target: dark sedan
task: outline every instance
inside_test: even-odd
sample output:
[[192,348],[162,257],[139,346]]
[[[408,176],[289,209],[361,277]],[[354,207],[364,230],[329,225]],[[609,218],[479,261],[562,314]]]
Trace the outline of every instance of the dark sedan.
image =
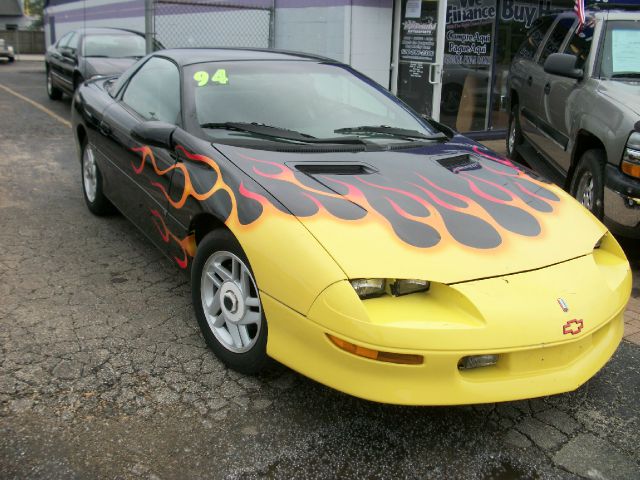
[[90,211],[99,215],[118,209],[178,266],[191,274],[193,308],[206,342],[221,360],[238,371],[252,373],[266,366],[269,356],[333,388],[372,400],[405,404],[461,404],[527,398],[573,390],[600,369],[615,350],[622,336],[624,306],[631,291],[630,269],[621,249],[601,223],[558,187],[438,123],[424,119],[376,83],[345,65],[325,58],[281,52],[236,49],[166,50],[146,57],[120,77],[83,82],[74,96],[72,118],[81,164],[84,198]]
[[[61,98],[63,93],[72,94],[83,80],[98,76],[107,76],[121,73],[130,67],[146,53],[145,36],[141,33],[128,30],[112,28],[88,28],[77,30],[67,33],[48,49],[45,56],[47,91],[50,98],[56,100]],[[155,42],[154,49],[159,50],[163,48],[159,43]]]

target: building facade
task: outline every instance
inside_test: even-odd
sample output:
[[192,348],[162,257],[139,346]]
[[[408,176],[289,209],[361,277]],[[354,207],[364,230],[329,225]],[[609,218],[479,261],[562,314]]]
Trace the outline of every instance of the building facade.
[[[528,29],[538,16],[555,9],[571,9],[574,0],[240,0],[226,1],[204,0],[156,0],[153,4],[155,35],[166,47],[195,46],[245,46],[302,51],[326,56],[349,64],[392,91],[420,113],[430,115],[460,131],[488,137],[503,135],[508,122],[506,80],[510,62]],[[86,26],[108,26],[134,29],[143,32],[145,28],[145,0],[48,0],[46,9],[45,27],[47,43],[51,43],[68,31]]]

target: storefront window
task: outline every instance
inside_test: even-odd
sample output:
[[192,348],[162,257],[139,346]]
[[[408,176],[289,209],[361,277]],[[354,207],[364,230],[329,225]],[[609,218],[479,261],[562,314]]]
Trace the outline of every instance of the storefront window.
[[[533,57],[554,18],[539,19],[554,10],[572,10],[575,0],[447,0],[445,40],[442,46],[436,45],[437,0],[401,0],[400,5],[400,19],[397,94],[420,113],[432,115],[433,73],[437,47],[444,48],[440,121],[462,132],[477,132],[495,130],[506,130],[508,122],[507,101],[507,79],[511,61],[516,55]],[[558,38],[563,41],[573,21],[567,20],[568,25],[556,26]],[[581,37],[571,41],[574,49],[584,49]]]
[[494,42],[494,27],[496,16],[496,0],[449,0],[447,4],[447,21],[445,37],[440,121],[462,132],[482,131],[488,128],[488,118]]

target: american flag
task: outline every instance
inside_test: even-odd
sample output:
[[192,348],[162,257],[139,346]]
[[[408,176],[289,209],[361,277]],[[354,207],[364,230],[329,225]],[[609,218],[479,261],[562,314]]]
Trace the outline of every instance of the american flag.
[[574,12],[575,12],[578,18],[579,26],[578,28],[581,29],[585,22],[585,13],[584,0],[575,0]]

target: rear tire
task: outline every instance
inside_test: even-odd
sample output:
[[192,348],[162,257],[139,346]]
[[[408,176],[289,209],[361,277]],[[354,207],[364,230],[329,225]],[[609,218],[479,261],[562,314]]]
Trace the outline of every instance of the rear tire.
[[581,157],[571,182],[571,194],[597,218],[602,220],[604,215],[604,171],[606,163],[606,155],[604,151],[596,149],[585,151]]
[[49,67],[46,70],[46,83],[47,91],[48,95],[51,100],[58,100],[62,99],[63,91],[53,85],[53,81],[51,73]]
[[84,139],[81,150],[81,168],[83,192],[85,202],[88,208],[94,215],[101,216],[109,215],[115,213],[115,208],[103,193],[102,180],[101,173],[95,159],[95,154],[90,144]]
[[229,367],[244,374],[255,374],[265,369],[271,363],[266,351],[268,331],[267,324],[256,283],[248,260],[237,239],[228,230],[220,228],[211,232],[199,243],[191,270],[192,300],[197,320],[206,343],[220,360]]
[[506,151],[509,158],[513,160],[520,160],[521,156],[517,151],[517,147],[522,144],[523,140],[518,114],[519,106],[518,104],[514,104],[511,109],[511,112],[509,118],[509,125],[508,134],[506,140]]

